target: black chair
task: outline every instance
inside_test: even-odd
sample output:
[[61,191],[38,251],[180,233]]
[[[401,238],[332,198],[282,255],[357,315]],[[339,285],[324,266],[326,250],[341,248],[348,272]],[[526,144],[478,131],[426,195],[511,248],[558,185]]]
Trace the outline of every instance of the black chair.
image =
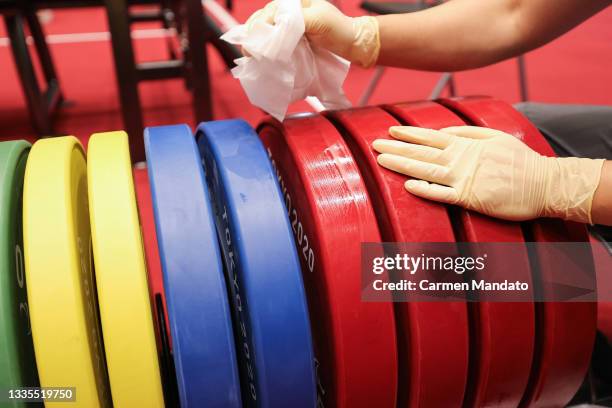
[[[51,56],[36,14],[37,9],[104,6],[107,12],[124,127],[130,137],[132,156],[135,161],[144,161],[143,132],[143,120],[138,88],[138,82],[182,77],[193,96],[193,109],[196,122],[212,119],[212,110],[206,44],[210,43],[218,50],[228,67],[233,66],[233,60],[241,56],[236,48],[219,40],[220,30],[213,20],[203,12],[201,0],[0,0],[0,11],[4,16],[11,40],[11,45],[34,126],[38,136],[53,135],[51,117],[62,96]],[[131,24],[144,21],[159,21],[165,29],[172,30],[179,38],[179,49],[175,49],[172,41],[168,41],[169,55],[168,60],[140,63],[135,62],[131,33]],[[42,91],[36,79],[25,36],[24,22],[27,22],[46,78],[47,89]],[[154,10],[130,11],[130,5],[156,5]]]
[[[12,52],[30,116],[32,125],[38,135],[47,136],[52,135],[52,117],[57,107],[62,102],[63,97],[51,55],[41,26],[34,8],[26,2],[18,5],[16,1],[0,1],[0,13],[3,14],[8,36],[10,40]],[[32,57],[28,48],[26,33],[26,25],[31,35],[37,56],[40,63],[46,84],[44,89],[36,78]]]
[[[206,44],[210,43],[218,50],[228,67],[233,66],[233,60],[241,56],[236,48],[219,40],[220,30],[213,20],[205,14],[200,0],[161,0],[159,13],[150,16],[130,14],[128,1],[122,0],[104,0],[107,12],[112,41],[113,54],[125,129],[129,135],[133,160],[138,161],[144,160],[144,150],[142,134],[143,126],[142,113],[138,89],[138,82],[174,78],[183,78],[187,87],[193,95],[193,109],[196,122],[211,120],[213,116]],[[171,51],[169,60],[140,63],[135,61],[130,28],[131,24],[146,19],[159,19],[165,28],[173,29],[179,38],[180,49]]]

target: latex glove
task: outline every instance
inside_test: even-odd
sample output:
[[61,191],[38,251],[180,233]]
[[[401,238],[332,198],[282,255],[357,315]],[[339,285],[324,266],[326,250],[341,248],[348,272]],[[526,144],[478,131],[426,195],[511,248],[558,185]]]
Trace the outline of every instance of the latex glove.
[[591,207],[594,193],[598,185],[604,160],[576,158],[556,158],[541,156],[518,139],[504,132],[487,128],[467,126],[445,128],[439,131],[406,126],[390,127],[390,133],[396,140],[376,140],[373,144],[374,149],[381,153],[378,157],[378,163],[387,168],[415,178],[406,182],[405,187],[409,192],[421,197],[445,203],[454,204],[494,217],[515,221],[527,220],[539,217],[555,217],[582,222],[591,222]]
[[[380,40],[378,23],[375,17],[367,16],[353,18],[345,15],[329,2],[325,0],[302,0],[305,29],[308,40],[312,45],[324,48],[350,61],[367,68],[375,65],[380,49]],[[255,12],[247,21],[247,27],[262,21],[273,24],[276,11],[276,2],[272,1],[263,8]]]

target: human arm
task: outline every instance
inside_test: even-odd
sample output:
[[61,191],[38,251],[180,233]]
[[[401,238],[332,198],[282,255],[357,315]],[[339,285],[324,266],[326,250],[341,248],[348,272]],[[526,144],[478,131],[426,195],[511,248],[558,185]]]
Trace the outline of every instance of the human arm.
[[413,13],[378,16],[381,49],[379,53],[378,64],[423,70],[442,71],[456,71],[485,66],[527,52],[555,39],[611,4],[609,0],[489,0],[451,0],[439,6]]
[[521,141],[506,133],[493,129],[469,126],[454,127],[438,130],[402,126],[390,128],[390,133],[396,140],[379,139],[372,146],[379,152],[378,161],[384,167],[411,177],[405,184],[405,188],[411,193],[424,198],[460,206],[495,217],[515,221],[521,221],[541,217],[553,217],[582,222],[612,225],[612,197],[610,192],[612,180],[612,162],[599,159],[545,157],[532,150]]
[[[379,16],[350,17],[345,15],[329,2],[324,0],[302,0],[306,34],[311,44],[325,48],[351,61],[367,67],[375,63],[414,69],[438,71],[455,71],[484,66],[521,54],[553,40],[611,4],[609,0],[452,0],[438,6],[412,13]],[[276,11],[275,3],[271,2],[265,8],[255,12],[248,22],[261,21],[273,24]]]

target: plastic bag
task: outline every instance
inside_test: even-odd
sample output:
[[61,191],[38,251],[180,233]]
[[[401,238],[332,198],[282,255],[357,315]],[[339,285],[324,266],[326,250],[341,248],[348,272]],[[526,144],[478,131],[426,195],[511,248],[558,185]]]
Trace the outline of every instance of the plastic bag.
[[279,120],[283,120],[290,103],[311,96],[317,97],[327,109],[339,109],[351,106],[342,89],[342,85],[347,75],[350,66],[349,62],[327,50],[311,46],[304,35],[305,29],[302,12],[301,0],[275,0],[277,7],[274,25],[263,22],[253,23],[248,31],[246,25],[239,25],[229,30],[220,38],[230,43],[241,46],[252,56],[235,59],[237,66],[232,69],[233,76],[239,80],[251,103],[261,108]]

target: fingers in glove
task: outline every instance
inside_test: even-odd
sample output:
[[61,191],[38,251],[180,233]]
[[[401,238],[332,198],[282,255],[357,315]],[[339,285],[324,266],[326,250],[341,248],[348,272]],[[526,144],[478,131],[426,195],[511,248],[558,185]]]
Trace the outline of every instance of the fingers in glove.
[[[312,35],[328,35],[330,31],[334,29],[335,27],[329,25],[327,19],[322,17],[320,8],[312,7],[304,7],[302,10],[305,26],[305,31],[310,40]],[[329,45],[324,47],[330,49]]]
[[411,159],[392,154],[385,154],[387,153],[378,155],[377,160],[379,164],[388,169],[416,178],[440,184],[448,184],[449,180],[449,171],[447,167]]
[[408,126],[394,126],[389,129],[390,136],[403,141],[436,148],[442,149],[448,146],[452,141],[455,136],[454,135],[431,129]]
[[442,150],[435,148],[396,140],[382,139],[376,139],[372,145],[375,150],[380,153],[386,153],[398,155],[417,160],[437,164],[444,164],[442,161]]
[[505,135],[505,133],[501,131],[494,129],[484,127],[472,126],[454,126],[441,129],[441,131],[447,133],[466,138],[475,139],[488,139],[496,136]]
[[407,180],[404,185],[405,189],[409,192],[417,196],[427,199],[449,204],[454,204],[458,202],[458,193],[454,188],[437,184],[427,182],[423,180]]

